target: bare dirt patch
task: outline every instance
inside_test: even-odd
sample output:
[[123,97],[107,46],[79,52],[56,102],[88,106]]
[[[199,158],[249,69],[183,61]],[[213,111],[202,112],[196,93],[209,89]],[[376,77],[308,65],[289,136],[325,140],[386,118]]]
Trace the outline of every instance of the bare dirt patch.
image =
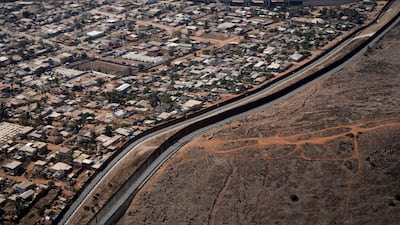
[[109,74],[118,75],[124,75],[128,74],[129,69],[126,66],[120,65],[113,63],[106,62],[98,60],[94,60],[96,61],[92,61],[76,66],[77,69],[84,70],[92,70]]

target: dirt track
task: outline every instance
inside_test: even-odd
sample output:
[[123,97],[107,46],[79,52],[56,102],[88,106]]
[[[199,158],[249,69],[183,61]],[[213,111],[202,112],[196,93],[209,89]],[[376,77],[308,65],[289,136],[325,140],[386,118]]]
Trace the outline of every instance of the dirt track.
[[345,69],[284,102],[269,109],[212,131],[194,140],[167,162],[145,186],[136,197],[126,215],[121,219],[120,224],[383,224],[397,224],[400,219],[400,114],[400,83],[400,27],[396,26],[373,51]]

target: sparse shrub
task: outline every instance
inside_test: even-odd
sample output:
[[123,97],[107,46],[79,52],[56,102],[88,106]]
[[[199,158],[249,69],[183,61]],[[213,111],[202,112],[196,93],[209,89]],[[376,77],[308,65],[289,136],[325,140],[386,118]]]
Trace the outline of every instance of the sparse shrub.
[[292,194],[291,193],[290,198],[292,202],[297,202],[299,199],[297,195],[296,194]]

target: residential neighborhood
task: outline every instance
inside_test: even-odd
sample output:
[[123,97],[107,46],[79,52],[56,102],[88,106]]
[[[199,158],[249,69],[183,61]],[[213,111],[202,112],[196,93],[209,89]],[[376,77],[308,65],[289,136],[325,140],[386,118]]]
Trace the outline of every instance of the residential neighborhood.
[[318,57],[360,27],[376,17],[386,2],[365,0],[343,6],[331,6],[289,7],[279,4],[269,7],[254,7],[233,6],[220,2],[133,0],[66,0],[62,1],[8,1],[0,3],[0,78],[0,221],[4,224],[53,224],[83,186],[118,150],[124,143],[149,129],[174,119],[180,118],[258,87],[300,67]]

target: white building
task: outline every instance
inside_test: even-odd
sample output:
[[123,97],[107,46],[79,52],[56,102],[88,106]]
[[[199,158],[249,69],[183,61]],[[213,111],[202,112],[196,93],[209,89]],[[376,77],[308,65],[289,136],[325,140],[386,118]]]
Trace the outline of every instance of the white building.
[[91,31],[85,34],[89,37],[87,38],[94,39],[101,37],[105,35],[103,31],[99,31],[93,30],[95,31]]
[[150,63],[160,63],[164,61],[164,58],[159,56],[160,57],[154,57],[141,54],[139,54],[132,52],[130,52],[122,56],[123,58],[131,60],[143,62]]

